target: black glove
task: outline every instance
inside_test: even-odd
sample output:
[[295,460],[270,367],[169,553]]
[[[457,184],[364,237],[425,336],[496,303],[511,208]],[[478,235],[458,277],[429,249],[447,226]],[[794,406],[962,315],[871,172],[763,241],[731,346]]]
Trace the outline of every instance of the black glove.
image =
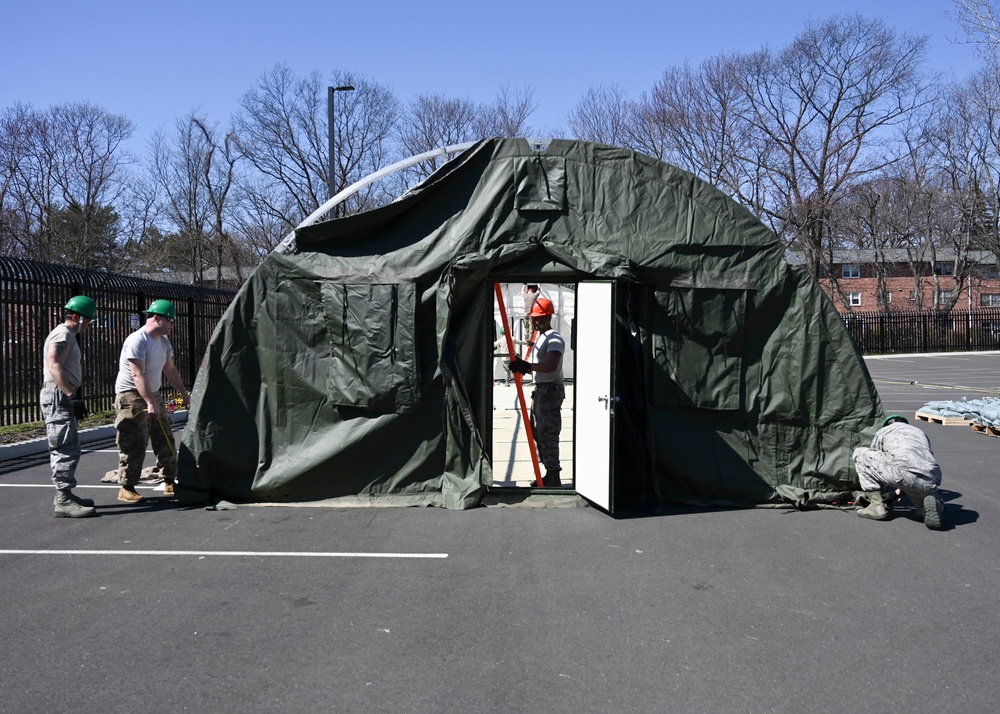
[[511,372],[522,374],[526,374],[532,372],[531,364],[523,359],[516,358],[510,362],[510,368]]
[[70,396],[70,405],[77,419],[84,419],[89,413],[81,394],[78,392]]

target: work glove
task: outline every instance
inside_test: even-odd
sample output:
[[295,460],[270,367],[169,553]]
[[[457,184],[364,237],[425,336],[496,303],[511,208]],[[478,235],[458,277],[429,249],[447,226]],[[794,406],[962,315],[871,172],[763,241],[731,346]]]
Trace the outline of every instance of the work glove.
[[83,419],[90,413],[80,393],[78,392],[70,396],[70,406],[77,419]]
[[526,374],[532,372],[531,364],[523,359],[516,358],[510,362],[510,368],[511,372],[522,374]]

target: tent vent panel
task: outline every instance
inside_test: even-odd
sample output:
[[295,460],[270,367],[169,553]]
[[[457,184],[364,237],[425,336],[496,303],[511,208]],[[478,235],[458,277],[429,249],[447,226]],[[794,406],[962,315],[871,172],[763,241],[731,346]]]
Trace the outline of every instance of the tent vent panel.
[[747,293],[739,290],[701,289],[671,289],[656,291],[656,305],[652,334],[653,364],[653,406],[678,406],[719,410],[739,410],[743,408],[743,339]]
[[416,289],[414,283],[350,285],[325,282],[320,283],[322,307],[330,338],[331,356],[326,388],[332,405],[361,408],[383,413],[404,413],[412,410],[419,402],[419,392],[415,316]]
[[518,165],[515,176],[515,207],[520,211],[562,211],[566,209],[566,174],[565,159],[561,157],[536,156]]

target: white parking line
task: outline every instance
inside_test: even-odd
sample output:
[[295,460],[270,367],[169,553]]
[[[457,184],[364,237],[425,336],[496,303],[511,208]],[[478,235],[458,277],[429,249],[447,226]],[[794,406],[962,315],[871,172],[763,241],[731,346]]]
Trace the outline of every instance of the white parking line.
[[[54,489],[53,483],[43,484],[26,484],[0,483],[0,488],[43,488]],[[79,483],[73,488],[82,489],[120,489],[120,484],[83,484]],[[163,484],[144,484],[140,483],[137,487],[139,489],[163,490]]]
[[246,557],[290,557],[331,558],[428,559],[443,559],[449,556],[445,553],[384,553],[344,552],[279,552],[257,551],[177,551],[155,550],[62,550],[0,549],[0,555],[169,555],[206,557],[211,556]]

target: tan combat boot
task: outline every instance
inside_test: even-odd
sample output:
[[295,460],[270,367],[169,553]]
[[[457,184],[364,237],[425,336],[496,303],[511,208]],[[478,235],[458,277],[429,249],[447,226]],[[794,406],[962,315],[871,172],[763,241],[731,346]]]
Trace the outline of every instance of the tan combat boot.
[[126,486],[121,487],[116,498],[120,501],[127,503],[139,503],[144,501],[144,497],[135,491],[133,486]]
[[889,513],[884,501],[881,491],[869,491],[864,493],[869,501],[869,505],[856,511],[857,515],[864,518],[883,521],[889,519]]

